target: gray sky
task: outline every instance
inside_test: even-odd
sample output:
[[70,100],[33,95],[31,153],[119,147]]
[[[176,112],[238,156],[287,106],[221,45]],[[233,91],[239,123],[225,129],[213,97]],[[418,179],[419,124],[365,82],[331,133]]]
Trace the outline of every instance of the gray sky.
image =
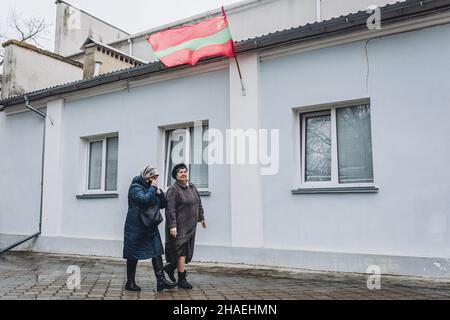
[[[67,0],[67,2],[82,10],[87,12],[132,34],[187,17],[228,4],[239,2],[238,0],[196,0],[192,1],[180,0],[131,0],[123,1],[101,0]],[[8,17],[13,8],[25,18],[30,17],[41,17],[46,18],[47,23],[51,24],[48,41],[42,43],[46,49],[53,50],[53,41],[55,25],[56,7],[54,0],[0,0],[0,31],[8,28]]]

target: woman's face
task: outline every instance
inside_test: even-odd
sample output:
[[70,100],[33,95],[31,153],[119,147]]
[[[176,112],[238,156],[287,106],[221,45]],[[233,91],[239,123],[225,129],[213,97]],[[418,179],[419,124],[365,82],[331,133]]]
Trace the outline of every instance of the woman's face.
[[158,181],[159,176],[154,176],[150,178],[149,182],[150,184],[154,182],[157,183]]
[[177,180],[182,182],[186,182],[188,179],[188,173],[187,169],[180,169],[177,174]]

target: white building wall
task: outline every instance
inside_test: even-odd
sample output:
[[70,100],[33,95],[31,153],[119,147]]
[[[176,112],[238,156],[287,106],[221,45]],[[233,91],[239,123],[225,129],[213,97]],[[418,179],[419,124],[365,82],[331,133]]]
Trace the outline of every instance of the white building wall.
[[107,43],[115,41],[129,36],[129,34],[85,12],[62,1],[57,0],[56,3],[57,7],[55,41],[55,53],[59,54],[63,56],[68,56],[80,52],[80,48],[89,36],[90,37],[97,41]]
[[64,137],[62,133],[63,127],[64,99],[57,99],[59,100],[49,101],[47,105],[46,112],[47,116],[45,120],[46,132],[46,139],[45,137],[46,148],[44,156],[44,166],[43,199],[42,204],[43,208],[42,223],[42,236],[51,237],[56,237],[61,236],[62,212],[63,209],[62,204],[62,179],[64,175],[64,158],[63,149]]
[[[163,152],[161,131],[158,127],[202,120],[209,120],[209,127],[224,130],[229,126],[228,73],[224,70],[154,84],[147,86],[80,100],[66,103],[64,114],[64,173],[62,182],[63,200],[61,235],[68,238],[105,240],[115,240],[117,244],[112,251],[103,254],[122,256],[123,231],[127,210],[127,201],[128,189],[133,177],[137,176],[146,163],[155,165],[163,172]],[[110,133],[119,132],[119,154],[118,199],[78,200],[75,196],[83,193],[80,177],[84,174],[85,157],[81,137]],[[216,165],[209,167],[211,196],[202,198],[209,226],[207,231],[198,230],[198,243],[227,246],[231,244],[229,167]],[[91,247],[95,251],[103,248]]]
[[42,150],[44,119],[35,113],[29,112],[21,114],[6,116],[5,112],[0,112],[0,218],[0,247],[4,247],[11,242],[4,238],[5,235],[30,235],[39,232],[41,170],[42,162]]
[[[450,26],[446,25],[362,42],[358,42],[279,57],[263,58],[262,62],[250,55],[241,59],[248,96],[239,98],[240,87],[234,71],[217,71],[156,83],[143,87],[66,102],[63,119],[63,156],[61,236],[55,240],[45,236],[37,242],[34,250],[70,253],[97,254],[120,256],[126,210],[126,195],[131,178],[147,163],[162,164],[161,126],[200,120],[210,120],[210,127],[225,130],[231,127],[256,125],[264,129],[280,129],[280,170],[277,175],[257,178],[252,171],[242,173],[227,166],[210,166],[211,197],[203,198],[209,225],[208,231],[199,230],[196,260],[260,264],[322,270],[362,272],[371,264],[380,264],[383,273],[442,276],[449,277],[448,269],[443,271],[435,263],[447,264],[450,257],[450,204],[448,200],[450,175],[446,168],[450,154],[449,130],[447,124],[450,77],[445,62],[450,52],[450,45],[441,41],[450,34]],[[294,109],[369,97],[371,108],[375,185],[381,190],[373,194],[336,194],[294,195],[290,192],[297,185],[296,139],[299,129],[295,125]],[[77,200],[76,195],[81,193],[79,182],[84,169],[81,137],[119,132],[119,199]],[[234,186],[240,174],[253,178],[252,187],[262,189],[247,191],[241,186]],[[240,217],[246,213],[257,219],[255,228],[245,228],[238,225]],[[242,218],[243,226],[251,226],[251,219]],[[239,118],[239,108],[245,108],[244,119]],[[246,212],[254,202],[255,212]],[[3,185],[0,194],[9,186]]]
[[10,44],[5,49],[4,69],[3,72],[2,98],[5,98],[30,92],[62,84],[83,79],[83,70],[82,66],[77,66],[54,58],[27,48],[14,44]]
[[[263,178],[264,237],[266,246],[270,248],[319,252],[450,258],[450,203],[447,196],[450,191],[450,173],[446,169],[450,154],[449,127],[446,122],[450,114],[448,106],[450,79],[444,62],[450,51],[450,45],[441,41],[450,35],[450,25],[371,40],[368,44],[368,66],[365,51],[365,41],[264,61],[261,65],[261,84],[263,128],[281,128],[281,163],[279,175]],[[371,99],[371,112],[375,185],[381,190],[376,194],[339,194],[293,195],[289,192],[296,186],[298,165],[294,160],[299,149],[294,138],[300,130],[294,123],[293,108],[298,108],[367,97]],[[298,263],[305,267],[315,265],[316,261],[306,259]],[[430,263],[428,269],[437,268]],[[322,268],[327,268],[322,260]]]
[[[237,154],[246,153],[245,146],[241,149],[236,141],[239,139],[230,138],[227,142],[229,157],[233,164],[230,163],[231,185],[231,197],[232,247],[261,248],[264,240],[263,227],[262,188],[261,184],[260,165],[249,163],[250,157],[246,157],[245,164],[239,164]],[[239,130],[251,136],[252,132],[257,132],[260,126],[259,91],[259,63],[257,54],[251,54],[239,58],[242,68],[242,72],[245,76],[244,93],[239,80],[239,76],[235,62],[230,63],[230,130]]]

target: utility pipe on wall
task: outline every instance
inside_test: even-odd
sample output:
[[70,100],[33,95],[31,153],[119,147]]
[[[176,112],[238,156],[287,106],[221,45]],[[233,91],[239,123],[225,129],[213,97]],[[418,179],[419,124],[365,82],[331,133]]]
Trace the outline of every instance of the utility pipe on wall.
[[[46,128],[46,124],[44,121],[43,135],[42,154],[41,177],[40,203],[39,231],[36,233],[7,247],[7,248],[0,250],[0,255],[9,251],[15,248],[24,243],[39,237],[42,232],[42,224],[43,202],[43,193],[44,171],[45,144]],[[33,107],[29,103],[29,101],[27,96],[24,97],[25,102],[25,106],[32,111],[43,117],[45,120],[47,117],[47,115]]]
[[320,22],[322,21],[321,4],[322,0],[316,0],[316,22]]

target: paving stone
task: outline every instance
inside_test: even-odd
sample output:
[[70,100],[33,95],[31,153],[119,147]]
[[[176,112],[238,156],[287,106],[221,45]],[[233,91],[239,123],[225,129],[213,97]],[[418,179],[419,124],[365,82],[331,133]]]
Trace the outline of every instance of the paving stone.
[[[125,261],[86,257],[67,257],[58,255],[20,252],[21,253],[10,253],[0,256],[0,300],[154,300],[278,300],[307,300],[318,299],[329,300],[333,299],[346,300],[427,300],[431,299],[450,300],[450,281],[431,279],[400,277],[382,277],[382,290],[368,290],[366,286],[367,280],[366,275],[317,272],[297,272],[269,271],[267,269],[208,266],[201,264],[189,264],[189,280],[194,286],[193,290],[174,289],[156,293],[156,282],[149,262],[138,264],[137,281],[143,290],[139,293],[125,291],[126,271]],[[66,282],[69,275],[65,272],[70,265],[81,266],[81,290],[68,290]]]

